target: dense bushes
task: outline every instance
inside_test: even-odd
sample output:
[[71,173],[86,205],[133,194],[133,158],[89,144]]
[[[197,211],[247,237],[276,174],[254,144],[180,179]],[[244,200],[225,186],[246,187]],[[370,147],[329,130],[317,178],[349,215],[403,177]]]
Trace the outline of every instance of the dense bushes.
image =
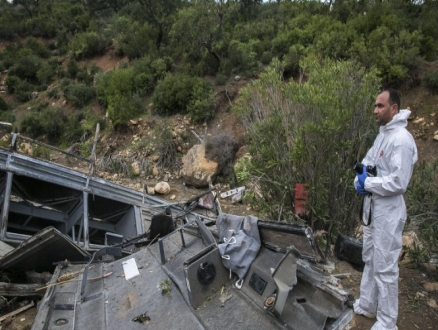
[[77,34],[70,44],[70,48],[73,54],[74,58],[79,59],[88,58],[93,56],[102,54],[105,48],[111,44],[111,39],[103,35],[96,32],[85,32],[83,33]]
[[33,55],[29,55],[23,57],[19,59],[16,65],[9,72],[8,76],[16,76],[21,79],[27,81],[31,83],[38,83],[37,73],[42,66],[42,62],[37,56]]
[[[329,58],[340,60],[353,58],[368,70],[377,69],[384,86],[400,84],[416,70],[421,57],[431,61],[436,59],[438,44],[438,24],[436,18],[438,7],[434,2],[415,3],[389,2],[356,2],[347,1],[334,3],[331,9],[325,3],[310,1],[255,2],[250,15],[242,14],[241,3],[206,0],[191,2],[152,2],[158,16],[153,16],[145,1],[110,4],[111,9],[102,10],[94,3],[61,0],[57,1],[39,0],[37,6],[26,7],[3,1],[0,23],[0,37],[10,40],[17,36],[22,37],[7,45],[0,54],[0,70],[9,69],[6,87],[20,101],[25,102],[35,97],[56,79],[68,78],[71,83],[61,86],[65,96],[76,107],[83,107],[97,97],[100,104],[107,108],[109,117],[117,125],[145,111],[144,99],[152,94],[156,111],[160,114],[188,113],[197,121],[207,120],[214,115],[215,104],[210,85],[199,77],[211,75],[218,86],[224,84],[232,73],[248,77],[256,76],[261,64],[267,65],[276,56],[283,61],[283,73],[286,78],[305,73],[299,63],[304,57]],[[102,53],[112,45],[117,55],[128,57],[129,63],[124,62],[111,73],[100,74],[96,86],[93,79],[97,71],[76,62]],[[430,73],[422,80],[432,93],[436,91],[434,74]],[[48,94],[52,97],[61,97],[53,87]],[[35,36],[52,39],[43,42]],[[67,66],[60,66],[67,59]]]
[[94,87],[88,86],[84,84],[78,83],[73,83],[64,87],[63,91],[65,98],[77,107],[81,108],[87,104],[93,99],[94,99],[96,95],[96,91]]
[[155,52],[155,47],[153,37],[156,32],[154,27],[147,23],[141,24],[137,22],[130,23],[126,18],[119,18],[117,22],[119,26],[118,30],[122,30],[118,33],[117,54],[127,56],[130,60],[140,58],[147,54],[151,54]]
[[32,92],[44,91],[56,75],[59,64],[56,58],[50,58],[50,52],[45,44],[38,41],[31,37],[25,43],[9,44],[6,48],[0,55],[1,62],[4,69],[10,68],[5,83],[6,87],[9,93],[15,94],[18,100],[22,102],[26,102],[32,99]]
[[164,79],[158,82],[153,95],[153,100],[154,106],[157,112],[162,115],[169,115],[179,113],[189,113],[195,121],[207,120],[213,117],[215,110],[214,100],[212,94],[212,89],[211,85],[199,78],[193,77],[183,74],[172,74],[168,73]]
[[62,135],[64,131],[64,126],[67,120],[66,117],[61,109],[57,108],[47,107],[39,111],[32,111],[26,115],[22,122],[21,121],[20,132],[23,134],[35,138],[45,135],[50,142],[55,143]]
[[425,85],[430,91],[431,92],[435,94],[438,94],[438,70],[434,70],[427,72],[424,77],[424,81]]
[[378,80],[375,72],[367,72],[356,63],[327,60],[321,62],[308,59],[301,63],[307,73],[307,81],[301,84],[291,81],[287,83],[282,82],[282,69],[279,62],[275,61],[272,66],[255,81],[242,91],[242,97],[239,105],[236,109],[241,116],[247,129],[252,159],[247,170],[256,177],[264,193],[262,198],[255,196],[261,211],[273,219],[281,218],[292,221],[294,192],[293,188],[296,183],[307,183],[309,188],[309,206],[312,212],[309,224],[315,229],[323,228],[331,232],[343,231],[348,232],[354,229],[359,200],[352,184],[354,174],[351,170],[351,164],[358,158],[362,157],[372,142],[375,130],[370,110],[378,90]]
[[140,89],[147,89],[149,79],[143,74],[136,75],[136,71],[132,68],[126,68],[110,72],[99,77],[97,90],[99,102],[103,105],[107,107],[108,113],[108,117],[112,120],[114,125],[122,124],[128,120],[133,118],[144,111],[144,105],[137,91]]
[[230,42],[228,53],[230,54],[228,62],[228,68],[236,72],[243,72],[250,75],[258,68],[258,60],[260,57],[260,41],[256,40],[250,40],[246,43],[244,43],[234,40]]
[[438,158],[432,163],[428,164],[424,162],[417,164],[414,170],[407,192],[407,201],[409,218],[408,221],[417,231],[423,243],[423,249],[418,248],[423,253],[425,258],[420,262],[427,262],[430,257],[438,252],[438,163]]
[[[105,119],[82,111],[75,112],[71,116],[67,117],[62,110],[62,109],[51,107],[47,103],[43,103],[31,109],[24,117],[20,125],[20,133],[33,138],[46,138],[48,142],[55,144],[59,144],[63,142],[70,144],[77,142],[83,142],[84,139],[88,139],[93,136],[97,123],[99,123],[102,130],[105,129]],[[11,118],[13,122],[16,119]]]
[[10,108],[9,107],[5,101],[4,101],[2,97],[0,97],[0,111],[6,111]]
[[171,58],[167,57],[152,60],[147,56],[140,59],[132,61],[131,66],[118,69],[99,76],[97,83],[97,95],[99,103],[107,108],[109,117],[116,125],[131,119],[144,111],[145,107],[141,98],[147,96],[152,92],[157,79],[163,77],[168,70],[170,70],[172,62]]

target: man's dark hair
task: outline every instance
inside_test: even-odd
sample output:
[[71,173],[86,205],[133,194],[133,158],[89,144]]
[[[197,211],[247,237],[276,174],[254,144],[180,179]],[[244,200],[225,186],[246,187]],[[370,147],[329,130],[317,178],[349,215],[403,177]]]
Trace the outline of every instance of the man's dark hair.
[[384,90],[379,93],[380,94],[384,92],[388,92],[389,94],[389,101],[390,105],[397,104],[398,108],[398,112],[400,112],[401,105],[400,101],[400,97],[398,93],[395,89],[389,88]]

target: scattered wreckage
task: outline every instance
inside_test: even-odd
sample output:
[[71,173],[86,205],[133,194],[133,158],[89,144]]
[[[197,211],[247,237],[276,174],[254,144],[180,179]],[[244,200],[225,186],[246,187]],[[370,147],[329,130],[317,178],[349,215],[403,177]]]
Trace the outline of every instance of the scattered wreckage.
[[[0,258],[0,268],[19,271],[54,272],[49,283],[18,289],[16,291],[42,298],[32,329],[137,329],[140,322],[154,329],[217,329],[231,326],[236,329],[268,328],[289,329],[343,329],[352,320],[351,296],[338,286],[338,279],[322,271],[325,256],[319,249],[314,235],[310,227],[262,220],[251,216],[241,217],[222,213],[213,189],[183,203],[168,203],[159,199],[56,164],[36,159],[11,151],[0,149],[0,178],[1,200],[0,239],[17,247]],[[212,215],[212,210],[220,214],[216,217]],[[7,287],[0,295],[7,295]],[[203,211],[194,208],[203,205]]]

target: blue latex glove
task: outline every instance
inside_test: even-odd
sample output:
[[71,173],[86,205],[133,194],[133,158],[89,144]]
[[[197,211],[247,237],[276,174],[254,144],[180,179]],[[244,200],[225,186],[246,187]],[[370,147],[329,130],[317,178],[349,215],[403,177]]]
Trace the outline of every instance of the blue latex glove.
[[366,177],[367,179],[368,175],[366,171],[366,167],[367,166],[363,165],[363,169],[362,174],[357,174],[358,181],[362,188],[364,188]]
[[360,184],[359,182],[356,182],[356,189],[359,194],[363,196],[365,196],[369,194],[369,192],[364,189]]

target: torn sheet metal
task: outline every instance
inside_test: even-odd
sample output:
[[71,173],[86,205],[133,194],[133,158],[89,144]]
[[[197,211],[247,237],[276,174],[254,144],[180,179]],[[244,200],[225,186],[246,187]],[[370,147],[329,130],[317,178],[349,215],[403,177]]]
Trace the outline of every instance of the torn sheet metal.
[[[109,272],[114,272],[111,276],[94,280],[89,280],[86,289],[84,302],[80,300],[81,282],[69,282],[59,286],[55,286],[47,291],[39,310],[33,326],[32,330],[97,329],[117,330],[122,329],[139,329],[140,325],[137,320],[138,316],[145,314],[149,319],[147,329],[202,329],[203,327],[175,285],[170,281],[171,289],[168,294],[163,294],[159,284],[169,279],[168,275],[164,272],[158,259],[146,249],[138,252],[129,257],[106,264],[95,264],[89,269],[88,278],[97,278]],[[141,274],[127,281],[124,277],[124,272],[122,264],[133,257]],[[81,265],[70,265],[64,269],[57,269],[54,275],[54,281],[61,275],[83,269]]]
[[[127,240],[142,234],[147,231],[150,224],[150,219],[160,210],[152,209],[151,205],[168,205],[168,203],[160,199],[120,185],[76,171],[64,166],[0,148],[0,240],[8,243],[19,244],[50,225],[88,251],[95,251],[106,245],[105,240],[111,233],[119,236],[120,240]],[[177,205],[171,206],[173,214],[181,214],[185,211]],[[132,249],[127,247],[124,252],[132,252]],[[188,213],[187,218],[192,217]]]
[[303,258],[313,261],[317,260],[317,254],[313,239],[313,233],[310,227],[294,224],[290,224],[273,221],[265,221],[259,220],[258,225],[262,242],[267,247],[276,250],[286,252],[288,248],[292,245],[299,251]]
[[[337,287],[337,279],[318,271],[306,260],[296,260],[296,270],[297,282],[286,296],[281,316],[276,316],[264,306],[267,299],[275,294],[277,287],[273,276],[285,256],[285,251],[268,249],[262,246],[248,272],[240,291],[232,285],[237,278],[229,278],[226,271],[220,270],[221,263],[214,244],[206,246],[199,234],[185,229],[168,235],[162,239],[162,245],[156,244],[143,249],[126,258],[106,264],[94,264],[89,270],[86,291],[83,296],[87,299],[81,299],[81,282],[71,282],[48,289],[43,300],[32,330],[62,329],[139,329],[138,318],[142,316],[150,329],[216,329],[229,328],[231,324],[234,329],[292,329],[296,330],[323,329],[340,330],[352,319],[351,309],[346,305],[347,293]],[[122,264],[129,259],[134,259],[140,274],[126,281]],[[81,265],[70,265],[65,269],[57,269],[53,277],[52,283],[61,275],[82,269]],[[171,290],[164,293],[160,286],[171,277]],[[161,250],[165,250],[166,262],[161,264]],[[114,272],[110,277],[102,278],[107,272]],[[209,274],[202,274],[209,264]],[[282,276],[288,276],[287,269],[281,272]],[[214,277],[211,264],[217,269]],[[196,227],[194,223],[185,228]]]
[[89,258],[90,254],[77,245],[68,237],[52,227],[48,227],[21,243],[22,244],[15,249],[8,253],[0,259],[0,268],[12,270],[16,270],[29,271],[34,270],[37,272],[53,272],[56,266],[53,263],[66,260],[77,262],[84,262]]

